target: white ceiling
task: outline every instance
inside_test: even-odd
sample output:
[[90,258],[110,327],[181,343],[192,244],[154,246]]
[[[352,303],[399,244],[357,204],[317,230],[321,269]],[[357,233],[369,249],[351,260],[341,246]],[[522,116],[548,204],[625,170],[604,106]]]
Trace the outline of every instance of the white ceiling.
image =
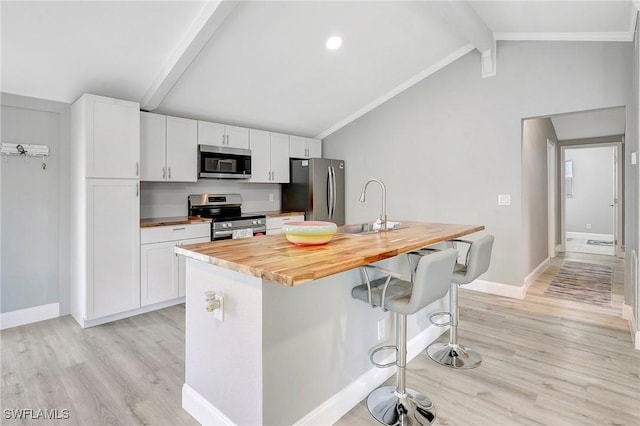
[[[148,100],[156,97],[159,112],[309,136],[326,135],[478,46],[487,44],[486,34],[494,39],[593,40],[631,41],[636,4],[630,0],[572,1],[455,1],[454,3],[429,1],[332,1],[247,1],[229,5],[230,14],[214,12],[218,2],[184,1],[43,1],[0,1],[1,25],[1,92],[73,103],[84,92],[143,102],[154,107]],[[342,49],[328,52],[323,44],[328,37],[336,34],[343,37]],[[456,18],[475,27],[475,32],[455,23]]]
[[632,27],[632,12],[633,4],[629,1],[610,0],[606,1],[479,1],[471,2],[472,6],[494,32],[501,33],[550,33],[554,34],[563,33],[617,33],[629,32]]
[[618,107],[616,108],[610,108],[553,115],[551,118],[558,140],[565,140],[617,135],[621,135],[625,133],[625,107]]

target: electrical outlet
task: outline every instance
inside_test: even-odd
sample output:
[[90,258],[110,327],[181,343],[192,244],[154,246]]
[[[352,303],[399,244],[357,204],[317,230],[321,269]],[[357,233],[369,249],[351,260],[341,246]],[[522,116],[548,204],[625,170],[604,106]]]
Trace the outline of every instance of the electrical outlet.
[[587,230],[591,230],[592,229],[592,225],[590,224],[586,224],[586,228]]
[[383,339],[385,336],[385,319],[382,319],[378,321],[377,331],[378,333],[378,339],[379,341]]
[[224,322],[224,296],[214,291],[205,291],[205,309],[209,312],[214,314],[214,318],[220,321]]
[[273,193],[269,193],[269,201],[274,201],[274,195]]

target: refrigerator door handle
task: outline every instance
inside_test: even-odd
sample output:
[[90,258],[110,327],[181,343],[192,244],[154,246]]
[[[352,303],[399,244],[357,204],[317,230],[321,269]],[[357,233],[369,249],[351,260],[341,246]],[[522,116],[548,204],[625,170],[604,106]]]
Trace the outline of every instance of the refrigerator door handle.
[[328,217],[332,219],[333,213],[333,200],[334,196],[333,191],[333,181],[332,179],[331,166],[327,167],[328,171],[327,180],[327,197]]
[[331,218],[335,220],[335,216],[337,197],[337,188],[335,172],[335,168],[331,165],[332,187],[333,185],[332,196],[332,211]]
[[334,188],[333,195],[332,219],[336,219],[335,218],[337,203],[337,192],[338,192],[337,188],[336,175],[335,169],[332,165],[332,170],[333,184]]

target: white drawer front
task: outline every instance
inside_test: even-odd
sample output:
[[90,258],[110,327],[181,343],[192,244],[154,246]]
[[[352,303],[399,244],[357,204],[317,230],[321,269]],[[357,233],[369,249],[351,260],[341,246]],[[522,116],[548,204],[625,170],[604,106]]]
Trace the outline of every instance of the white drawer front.
[[296,215],[292,216],[287,216],[273,217],[271,218],[267,217],[266,221],[266,225],[267,231],[271,230],[275,230],[279,231],[283,224],[288,222],[299,221],[304,221],[304,215]]
[[196,224],[190,224],[166,226],[162,226],[143,228],[141,230],[141,244],[145,244],[169,241],[175,241],[196,238],[206,238],[210,239],[211,229],[211,223],[198,223]]

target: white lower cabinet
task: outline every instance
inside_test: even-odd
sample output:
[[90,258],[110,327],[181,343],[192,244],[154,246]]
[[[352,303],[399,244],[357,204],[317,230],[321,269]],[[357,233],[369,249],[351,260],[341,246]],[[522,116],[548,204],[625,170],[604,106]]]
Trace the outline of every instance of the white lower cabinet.
[[293,215],[289,216],[266,217],[266,234],[271,235],[282,234],[281,226],[288,222],[300,221],[304,221],[304,215]]
[[210,223],[142,228],[141,233],[140,257],[141,261],[140,288],[141,306],[145,306],[184,297],[185,293],[184,287],[185,273],[184,258],[175,254],[174,250],[175,246],[206,242],[210,242]]

